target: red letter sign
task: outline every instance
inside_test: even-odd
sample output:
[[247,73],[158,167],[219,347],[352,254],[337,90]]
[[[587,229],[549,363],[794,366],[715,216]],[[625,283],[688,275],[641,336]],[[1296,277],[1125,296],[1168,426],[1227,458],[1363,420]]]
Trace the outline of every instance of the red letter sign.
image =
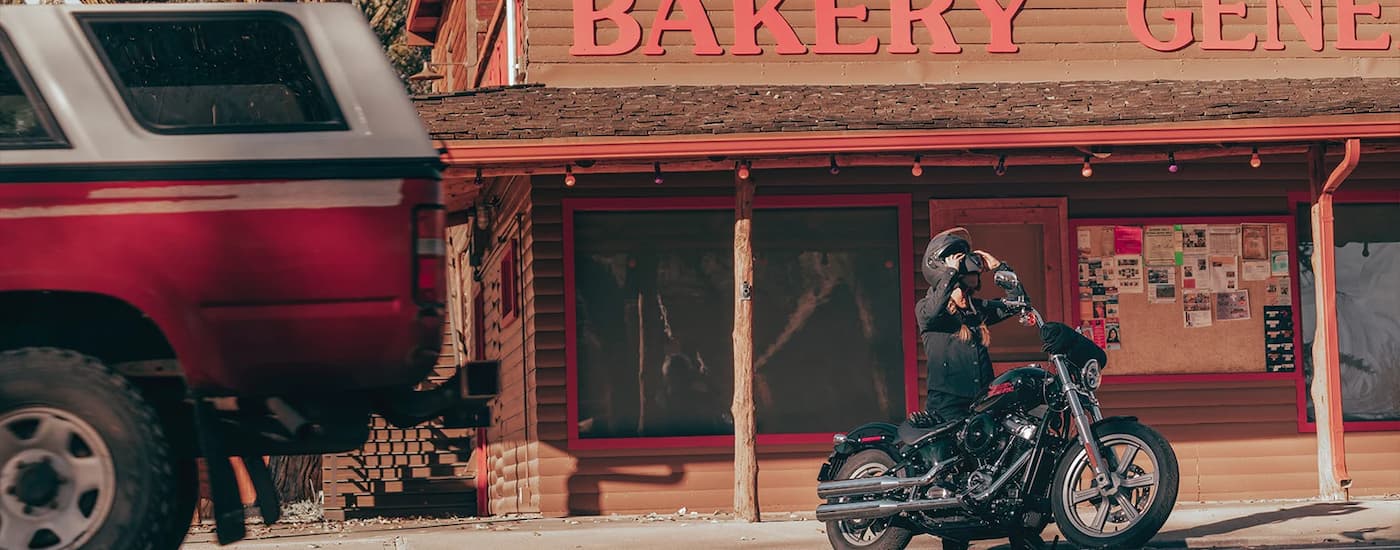
[[[657,16],[653,23],[647,42],[642,51],[646,55],[665,55],[665,50],[661,45],[662,34],[666,31],[690,31],[695,45],[693,52],[697,55],[721,55],[724,51],[718,44],[713,27],[700,0],[661,0],[661,4],[658,8]],[[676,1],[680,2],[681,11],[685,14],[685,19],[679,22],[669,19]]]
[[838,18],[853,18],[864,22],[867,18],[868,10],[864,4],[845,8],[838,8],[835,0],[816,0],[816,42],[812,52],[819,54],[866,54],[875,53],[878,49],[878,39],[872,35],[859,44],[843,45],[839,43],[837,24]]
[[1257,37],[1254,33],[1250,33],[1243,39],[1228,41],[1223,39],[1223,25],[1222,16],[1227,14],[1243,17],[1247,14],[1247,6],[1243,3],[1238,3],[1227,6],[1222,5],[1220,0],[1202,0],[1202,18],[1204,37],[1201,48],[1205,50],[1253,50],[1257,42]]
[[1357,6],[1354,0],[1338,0],[1337,5],[1339,25],[1338,33],[1337,48],[1343,50],[1387,50],[1390,46],[1390,34],[1386,32],[1374,39],[1362,41],[1357,38],[1357,24],[1355,17],[1359,14],[1366,14],[1378,19],[1381,15],[1381,7],[1379,3],[1362,6]]
[[991,29],[991,40],[986,50],[993,53],[1016,53],[1020,49],[1012,42],[1012,21],[1023,7],[1025,0],[1011,0],[1011,4],[1003,9],[998,0],[977,0],[978,7],[988,19]]
[[737,55],[757,55],[762,53],[762,49],[758,47],[756,35],[759,25],[767,26],[777,42],[776,51],[780,54],[804,54],[808,51],[787,21],[778,13],[777,7],[784,0],[768,0],[761,9],[756,9],[754,0],[734,0],[734,24],[735,44],[731,51]]
[[1140,43],[1157,51],[1170,52],[1184,48],[1194,40],[1192,25],[1193,13],[1186,9],[1178,9],[1164,10],[1163,14],[1166,19],[1174,22],[1175,33],[1172,39],[1166,42],[1158,41],[1152,34],[1146,20],[1146,0],[1128,0],[1128,17],[1131,30]]
[[[641,25],[627,13],[632,7],[635,0],[616,0],[609,6],[600,10],[594,10],[594,0],[573,0],[574,18],[574,44],[570,49],[570,54],[578,56],[593,55],[598,56],[627,54],[641,42]],[[605,19],[613,22],[619,26],[619,37],[614,43],[607,45],[596,44],[596,23]]]
[[899,54],[911,54],[919,52],[912,39],[912,22],[921,20],[929,32],[933,41],[930,51],[934,53],[958,53],[962,51],[952,34],[951,29],[942,14],[947,12],[952,7],[954,0],[932,0],[927,7],[917,10],[912,10],[912,0],[892,0],[890,4],[891,30],[891,42],[888,52]]
[[1267,0],[1267,18],[1268,37],[1264,44],[1265,50],[1285,50],[1285,45],[1280,39],[1280,20],[1279,9],[1281,1],[1294,25],[1312,50],[1320,52],[1324,47],[1323,19],[1322,4],[1320,0],[1313,0],[1311,10],[1302,4],[1302,0]]

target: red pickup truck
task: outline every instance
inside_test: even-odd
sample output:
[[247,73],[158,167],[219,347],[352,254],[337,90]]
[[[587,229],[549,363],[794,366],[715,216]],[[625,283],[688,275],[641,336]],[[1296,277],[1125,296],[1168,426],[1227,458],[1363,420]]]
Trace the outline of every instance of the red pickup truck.
[[444,216],[439,157],[359,9],[343,4],[174,5],[0,6],[0,548],[173,549],[183,539],[198,494],[196,458],[206,459],[221,543],[243,538],[243,516],[228,458],[247,457],[265,521],[275,520],[279,509],[260,456],[341,452],[363,445],[372,413],[404,426],[443,416],[464,427],[486,423],[485,400],[495,392],[494,364],[473,364],[433,390],[415,391],[438,359],[444,321]]

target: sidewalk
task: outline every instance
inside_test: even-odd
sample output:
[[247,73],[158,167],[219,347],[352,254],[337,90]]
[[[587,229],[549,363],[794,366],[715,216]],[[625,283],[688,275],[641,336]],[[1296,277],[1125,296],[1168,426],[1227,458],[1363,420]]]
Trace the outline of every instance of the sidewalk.
[[[483,520],[472,519],[408,521],[374,520],[344,524],[319,524],[299,526],[277,526],[260,537],[223,548],[246,550],[336,549],[340,550],[557,549],[567,550],[582,549],[829,549],[823,524],[810,519],[810,514],[785,514],[766,517],[763,523],[752,524],[718,516],[688,512],[684,515],[581,517],[557,519]],[[1400,499],[1380,499],[1338,504],[1303,501],[1280,501],[1225,503],[1179,503],[1165,527],[1150,544],[1150,548],[1269,548],[1400,549]],[[191,534],[184,548],[206,550],[219,548],[209,532]],[[941,547],[936,538],[920,535],[909,548],[934,549]],[[1006,540],[985,540],[973,546],[980,549],[1006,548]],[[1053,525],[1045,532],[1047,542],[1059,534]],[[1073,548],[1061,539],[1058,549]],[[250,524],[250,533],[261,531]]]

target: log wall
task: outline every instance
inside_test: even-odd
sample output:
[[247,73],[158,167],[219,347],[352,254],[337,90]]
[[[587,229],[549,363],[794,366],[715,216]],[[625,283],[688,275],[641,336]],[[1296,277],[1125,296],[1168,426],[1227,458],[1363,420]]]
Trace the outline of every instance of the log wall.
[[[549,516],[620,513],[674,512],[682,507],[704,513],[729,510],[733,502],[732,447],[570,450],[567,441],[567,419],[561,200],[566,197],[732,195],[730,173],[701,174],[668,174],[664,186],[653,185],[648,174],[589,174],[574,188],[564,188],[559,177],[539,176],[530,190],[529,287],[533,332],[534,423],[538,441],[515,452],[528,459],[538,480],[535,490],[539,512]],[[1152,216],[1286,214],[1288,192],[1306,189],[1305,163],[1299,158],[1266,158],[1264,167],[1252,169],[1239,160],[1196,161],[1175,177],[1148,165],[1097,167],[1093,181],[1085,183],[1075,167],[1020,167],[999,178],[989,168],[926,168],[923,178],[913,178],[907,168],[849,168],[832,177],[823,170],[755,171],[759,194],[868,193],[910,193],[916,260],[930,235],[927,200],[934,198],[1067,196],[1070,218]],[[1161,430],[1172,442],[1181,464],[1181,501],[1311,497],[1317,493],[1315,437],[1298,429],[1296,391],[1292,379],[1221,383],[1107,384],[1100,394],[1108,414],[1134,414]],[[760,506],[764,512],[812,510],[815,506],[815,474],[830,447],[826,445],[759,446]],[[1400,490],[1400,469],[1393,461],[1400,453],[1400,432],[1349,433],[1346,437],[1354,496],[1393,494]],[[1350,191],[1400,188],[1400,157],[1376,155],[1362,163],[1345,186]],[[920,396],[927,387],[921,352],[919,372]],[[916,278],[918,295],[926,289],[921,277]],[[759,217],[753,231],[763,231]]]
[[[1322,51],[1314,51],[1285,8],[1279,8],[1278,24],[1271,24],[1272,2],[1249,0],[1222,3],[1246,7],[1245,16],[1223,15],[1217,20],[1204,16],[1201,0],[1146,0],[1145,20],[1155,40],[1169,41],[1177,31],[1165,12],[1176,8],[1192,12],[1192,44],[1168,53],[1148,47],[1133,34],[1127,4],[1121,0],[1027,0],[1013,21],[1011,37],[1017,52],[991,51],[992,26],[976,0],[955,0],[943,15],[959,53],[932,53],[933,38],[923,24],[913,23],[912,43],[917,53],[892,53],[891,2],[854,0],[834,2],[836,8],[868,7],[866,19],[839,18],[835,32],[840,45],[859,44],[873,37],[879,44],[871,54],[816,54],[819,0],[785,0],[777,9],[806,49],[805,54],[778,54],[774,32],[764,26],[755,34],[761,55],[736,55],[735,5],[732,0],[697,0],[692,3],[668,0],[586,0],[581,4],[602,10],[614,5],[632,5],[627,14],[640,25],[639,45],[620,55],[578,55],[575,34],[575,0],[531,0],[526,15],[528,81],[559,86],[864,83],[872,84],[1009,81],[1294,78],[1395,75],[1400,69],[1400,8],[1381,1],[1380,17],[1356,16],[1354,26],[1341,21],[1335,0],[1323,0]],[[702,5],[722,54],[696,55],[692,32],[671,30],[661,34],[662,56],[643,53],[659,10],[674,3],[669,20],[679,22],[703,16],[683,9]],[[1352,26],[1359,41],[1377,40],[1388,33],[1392,39],[1385,50],[1339,50],[1340,29]],[[1221,40],[1236,41],[1254,34],[1257,42],[1246,50],[1206,49],[1208,34],[1218,27]],[[597,44],[610,45],[621,35],[617,24],[604,20],[593,31]],[[1272,28],[1276,28],[1283,49],[1265,49]],[[911,1],[915,10],[941,2]],[[588,17],[584,15],[582,33],[589,36]]]

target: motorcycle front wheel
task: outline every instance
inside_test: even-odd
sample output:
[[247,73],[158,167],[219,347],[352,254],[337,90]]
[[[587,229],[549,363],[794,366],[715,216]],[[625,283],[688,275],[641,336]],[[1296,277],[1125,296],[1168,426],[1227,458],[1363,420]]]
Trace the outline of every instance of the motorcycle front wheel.
[[1057,526],[1065,538],[1082,548],[1140,548],[1159,532],[1174,507],[1178,492],[1179,476],[1177,459],[1169,442],[1153,429],[1134,421],[1121,420],[1106,423],[1094,429],[1101,453],[1121,485],[1109,495],[1101,494],[1086,450],[1081,447],[1073,448],[1062,457],[1055,476],[1052,507]]
[[[889,517],[878,519],[831,521],[826,522],[826,530],[829,540],[834,550],[903,550],[914,536],[910,530],[890,525]],[[885,475],[896,462],[882,450],[868,449],[852,455],[838,471],[833,479],[853,479]]]

